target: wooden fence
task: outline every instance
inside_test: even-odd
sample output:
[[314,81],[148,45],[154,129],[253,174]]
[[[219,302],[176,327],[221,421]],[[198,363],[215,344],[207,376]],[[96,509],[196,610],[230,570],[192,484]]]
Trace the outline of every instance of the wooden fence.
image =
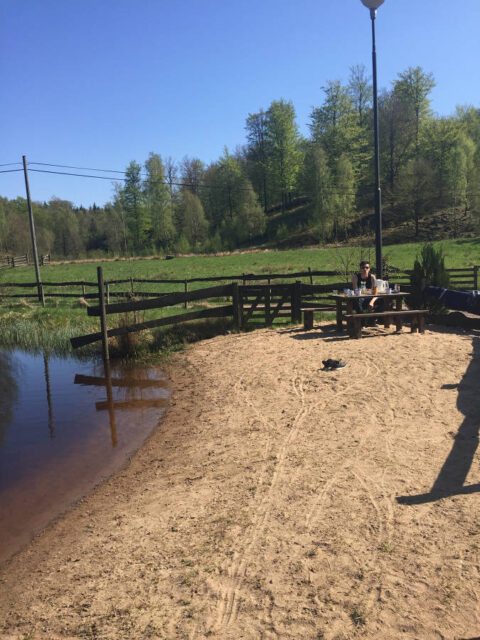
[[[86,309],[89,316],[100,316],[100,332],[71,339],[72,347],[76,348],[102,340],[104,359],[109,360],[108,343],[108,338],[127,334],[139,331],[195,319],[232,316],[237,327],[241,324],[238,315],[239,305],[238,284],[223,285],[201,289],[196,291],[167,294],[162,296],[138,301],[106,304],[102,267],[98,267],[98,295],[100,303],[99,307],[90,307]],[[194,311],[135,324],[107,330],[106,325],[106,315],[111,314],[125,313],[153,309],[159,309],[174,306],[181,303],[232,296],[232,304]]]
[[[447,269],[450,279],[450,285],[452,289],[478,290],[478,274],[480,266],[475,264],[473,267]],[[391,282],[398,283],[405,286],[406,290],[410,285],[410,278],[412,271],[408,270],[403,271],[390,267],[391,276],[390,277]]]
[[[305,271],[285,274],[250,274],[182,279],[158,279],[130,278],[105,281],[104,285],[107,305],[111,298],[148,297],[159,297],[160,291],[144,291],[135,286],[149,284],[182,285],[185,294],[189,291],[191,285],[197,283],[231,282],[236,281],[245,285],[253,282],[270,284],[279,280],[306,279],[310,284],[314,284],[313,277],[331,278],[335,276],[339,278],[338,272],[332,271],[314,271],[309,268]],[[58,298],[73,298],[98,299],[98,283],[90,281],[54,282],[48,281],[41,284],[41,292],[45,297]],[[448,269],[453,289],[478,290],[478,277],[479,265],[471,267],[458,269]],[[0,284],[0,293],[1,297],[24,298],[39,298],[37,283],[25,283],[5,282]],[[411,271],[396,269],[390,266],[390,281],[402,285],[404,289],[409,290]],[[351,286],[350,281],[328,282],[329,291]],[[61,293],[50,289],[69,287],[69,292]],[[14,290],[31,288],[34,292],[25,292],[19,293]],[[129,286],[120,291],[115,288],[125,283]],[[187,307],[189,302],[185,301],[183,306]],[[94,292],[86,292],[94,287]]]
[[[77,337],[70,339],[74,349],[102,340],[104,359],[109,360],[108,339],[147,329],[176,324],[196,319],[210,318],[231,317],[236,328],[245,327],[250,320],[261,317],[265,325],[269,326],[279,317],[289,317],[292,322],[301,322],[301,308],[317,308],[334,311],[335,305],[327,303],[323,296],[332,290],[332,284],[306,284],[298,280],[292,283],[240,285],[236,282],[225,285],[221,285],[184,292],[177,292],[142,300],[107,303],[102,268],[98,266],[98,288],[99,306],[86,308],[88,316],[100,317],[100,332]],[[130,325],[107,329],[107,315],[167,308],[201,300],[211,300],[217,306],[146,321]],[[218,304],[218,298],[231,298],[231,303],[224,305]]]
[[[30,263],[28,254],[20,256],[7,256],[0,259],[0,269],[12,268],[29,265]],[[51,259],[49,254],[40,256],[40,267],[50,263]],[[36,284],[32,286],[36,286]]]
[[29,264],[28,254],[20,256],[7,256],[0,259],[0,269],[8,268],[12,268],[20,266],[24,266]]

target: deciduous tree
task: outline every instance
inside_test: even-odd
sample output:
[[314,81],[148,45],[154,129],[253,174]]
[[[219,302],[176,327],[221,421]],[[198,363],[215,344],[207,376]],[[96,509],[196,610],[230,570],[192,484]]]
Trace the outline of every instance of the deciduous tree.
[[165,169],[161,158],[158,154],[150,153],[149,157],[145,163],[146,177],[144,184],[145,205],[147,210],[148,217],[151,222],[151,230],[152,238],[155,248],[167,251],[170,247],[173,241],[175,235],[175,231],[173,223],[172,204],[168,187],[165,180]]

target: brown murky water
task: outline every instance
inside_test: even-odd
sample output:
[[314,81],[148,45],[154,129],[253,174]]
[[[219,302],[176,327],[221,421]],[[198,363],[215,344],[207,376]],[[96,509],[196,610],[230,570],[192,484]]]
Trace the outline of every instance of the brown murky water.
[[146,439],[157,425],[166,407],[168,390],[161,372],[151,367],[110,365],[106,370],[102,361],[81,361],[71,358],[48,357],[42,354],[0,350],[0,563],[24,546],[34,535],[77,500],[92,490],[94,486],[117,470]]

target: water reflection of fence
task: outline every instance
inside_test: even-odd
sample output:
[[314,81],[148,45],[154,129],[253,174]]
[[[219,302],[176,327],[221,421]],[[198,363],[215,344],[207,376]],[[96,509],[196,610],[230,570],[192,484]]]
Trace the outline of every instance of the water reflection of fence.
[[134,377],[130,378],[125,376],[121,378],[113,378],[109,361],[104,359],[104,377],[92,376],[77,374],[74,380],[74,384],[79,384],[83,386],[104,386],[106,390],[107,401],[97,401],[95,404],[96,411],[108,410],[112,445],[114,447],[118,444],[118,440],[115,411],[148,408],[165,408],[167,402],[166,398],[143,398],[133,397],[120,401],[114,401],[113,387],[117,387],[134,390],[156,387],[166,388],[166,381],[159,379],[138,379]]

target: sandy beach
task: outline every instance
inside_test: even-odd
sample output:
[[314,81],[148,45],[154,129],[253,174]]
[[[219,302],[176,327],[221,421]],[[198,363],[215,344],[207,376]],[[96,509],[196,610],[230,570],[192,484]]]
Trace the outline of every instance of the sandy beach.
[[[480,639],[480,457],[477,449],[480,411],[480,332],[428,326],[424,335],[373,328],[359,341],[336,335],[331,324],[322,324],[307,333],[300,326],[221,336],[193,345],[173,360],[168,372],[172,390],[170,407],[155,433],[120,471],[45,530],[0,570],[0,639],[5,640],[133,639],[198,640],[203,638],[264,640],[417,639]],[[322,359],[341,358],[348,366],[338,371],[323,371]]]

